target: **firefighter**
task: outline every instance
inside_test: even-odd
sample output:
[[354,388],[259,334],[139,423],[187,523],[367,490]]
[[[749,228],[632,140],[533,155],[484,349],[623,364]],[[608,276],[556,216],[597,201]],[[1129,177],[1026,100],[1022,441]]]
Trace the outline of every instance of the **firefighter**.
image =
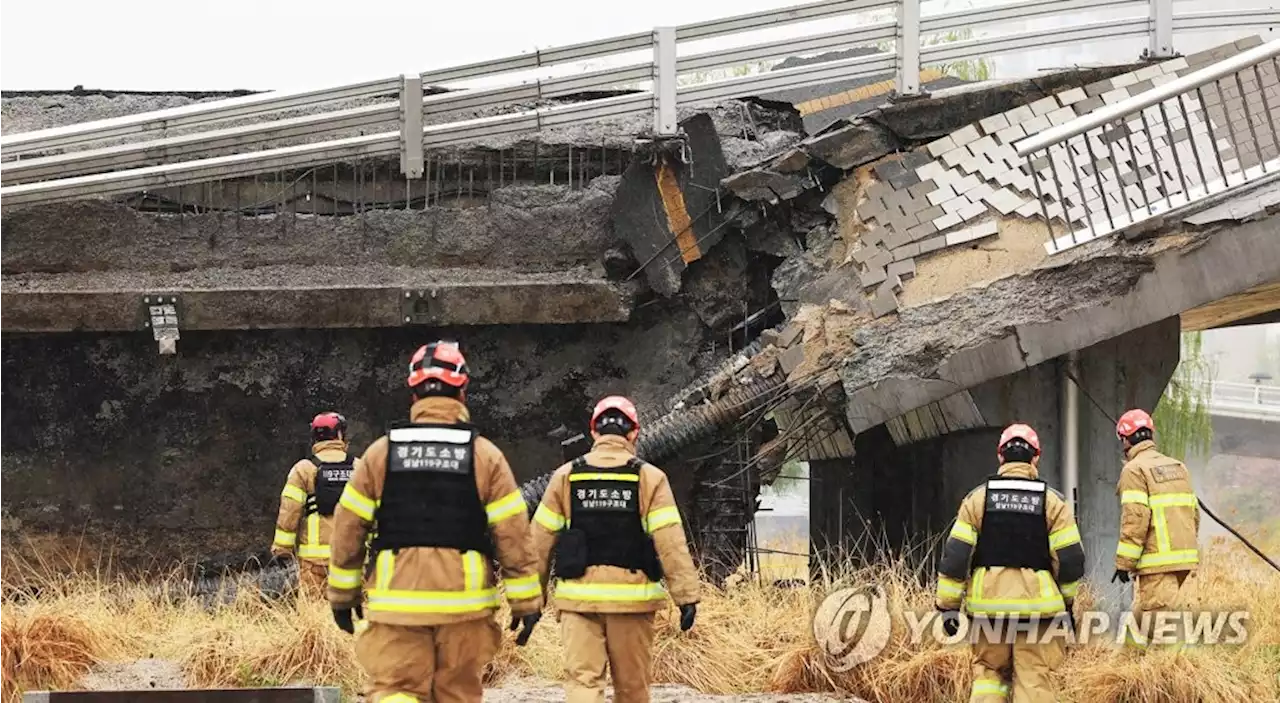
[[439,703],[479,702],[482,698],[482,670],[499,648],[501,632],[493,616],[499,604],[499,578],[492,563],[498,561],[501,585],[513,615],[512,627],[523,626],[516,643],[524,645],[541,615],[542,596],[528,530],[528,510],[504,454],[471,426],[465,402],[470,370],[456,343],[436,342],[419,348],[411,359],[407,383],[413,395],[409,422],[397,423],[369,447],[341,497],[335,519],[328,595],[338,627],[353,633],[353,610],[360,604],[367,535],[376,522],[367,575],[367,625],[354,642],[357,660],[368,675],[368,700],[400,703],[435,701]]
[[[297,462],[291,469],[282,494],[274,540],[271,549],[273,557],[293,556],[296,547],[300,587],[308,596],[324,598],[330,552],[329,539],[332,529],[332,518],[337,503],[358,459],[348,452],[346,419],[336,411],[317,414],[310,425],[312,444],[310,456]],[[300,544],[297,529],[300,520],[306,520]]]
[[655,612],[665,607],[668,594],[679,608],[681,630],[687,631],[694,625],[700,582],[687,545],[681,519],[666,473],[634,456],[640,421],[634,404],[624,397],[610,396],[596,404],[589,427],[595,444],[590,452],[555,471],[535,515],[534,541],[542,583],[546,585],[553,547],[555,551],[555,601],[561,624],[568,703],[603,703],[607,666],[618,703],[648,702]]
[[1117,487],[1121,505],[1121,523],[1112,582],[1129,582],[1132,576],[1137,576],[1132,613],[1134,621],[1126,624],[1125,641],[1128,646],[1141,650],[1147,649],[1157,613],[1172,610],[1182,605],[1180,591],[1198,564],[1198,533],[1200,513],[1189,472],[1184,464],[1157,451],[1153,438],[1154,422],[1148,413],[1139,408],[1123,413],[1117,424],[1117,434],[1126,458]]
[[996,450],[1000,463],[999,472],[965,496],[944,547],[938,575],[937,607],[944,615],[943,627],[949,635],[957,634],[961,604],[970,617],[992,627],[970,628],[974,675],[970,703],[1032,703],[1056,701],[1049,675],[1063,660],[1066,629],[1057,627],[1053,619],[1064,618],[1072,630],[1071,610],[1085,566],[1085,556],[1071,506],[1062,495],[1037,478],[1041,447],[1036,431],[1024,424],[1013,424],[1003,431]]

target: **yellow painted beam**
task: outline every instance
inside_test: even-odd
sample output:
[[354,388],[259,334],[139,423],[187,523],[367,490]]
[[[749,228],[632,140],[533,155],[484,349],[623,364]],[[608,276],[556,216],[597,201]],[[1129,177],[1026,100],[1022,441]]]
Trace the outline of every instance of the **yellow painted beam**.
[[[796,104],[796,109],[804,116],[858,102],[878,96],[887,94],[895,88],[895,80],[886,80],[870,84],[831,95],[812,99]],[[920,79],[921,85],[942,78],[946,73],[936,69],[925,69],[920,72]]]
[[687,264],[700,258],[702,254],[693,229],[693,224],[687,210],[676,172],[669,164],[667,158],[662,158],[655,172],[657,187],[667,216],[669,229],[674,234],[683,261]]

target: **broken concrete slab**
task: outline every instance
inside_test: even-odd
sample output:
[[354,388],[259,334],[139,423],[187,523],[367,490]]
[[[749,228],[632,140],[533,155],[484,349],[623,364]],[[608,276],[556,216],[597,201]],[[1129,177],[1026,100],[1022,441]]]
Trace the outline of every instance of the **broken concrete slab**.
[[896,296],[890,287],[881,286],[871,300],[871,310],[874,317],[879,318],[896,311],[898,307],[898,302]]
[[738,197],[750,201],[761,201],[771,203],[793,199],[804,191],[806,184],[803,178],[793,175],[786,175],[763,169],[754,169],[735,174],[725,179],[722,184],[725,188]]
[[863,120],[857,120],[847,126],[804,141],[801,147],[811,156],[839,169],[848,170],[875,160],[898,149],[901,144],[890,131],[877,124]]

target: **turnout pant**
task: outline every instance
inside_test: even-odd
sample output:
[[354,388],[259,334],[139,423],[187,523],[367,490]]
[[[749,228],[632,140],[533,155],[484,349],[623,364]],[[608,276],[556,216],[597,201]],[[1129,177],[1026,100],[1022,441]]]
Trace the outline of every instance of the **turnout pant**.
[[648,703],[654,631],[654,613],[581,613],[560,611],[566,680],[565,687],[567,703],[601,703],[605,702],[606,665],[613,680],[615,703]]
[[501,633],[491,614],[483,618],[459,623],[435,626],[404,626],[370,622],[367,628],[357,634],[355,649],[357,660],[369,677],[366,695],[369,703],[480,703],[483,696],[482,671],[498,651]]
[[326,595],[328,572],[328,565],[324,562],[313,562],[299,560],[298,565],[299,588],[304,598],[324,600]]
[[[1018,632],[1012,644],[1007,643],[1009,638],[996,637],[996,642],[988,641],[980,627],[972,646],[974,680],[969,701],[973,703],[1054,703],[1057,699],[1049,674],[1060,665],[1065,656],[1065,642],[1062,636],[1037,637],[1033,643],[1027,632]],[[1051,625],[1045,623],[1040,625],[1040,633],[1044,633]]]
[[[1134,590],[1134,600],[1132,608],[1132,626],[1126,622],[1125,645],[1140,650],[1145,650],[1149,646],[1153,632],[1157,630],[1157,617],[1160,612],[1178,610],[1185,606],[1183,588],[1191,574],[1189,570],[1142,575],[1138,575]],[[1175,642],[1167,642],[1163,644],[1175,644]],[[1180,637],[1180,633],[1174,637]]]

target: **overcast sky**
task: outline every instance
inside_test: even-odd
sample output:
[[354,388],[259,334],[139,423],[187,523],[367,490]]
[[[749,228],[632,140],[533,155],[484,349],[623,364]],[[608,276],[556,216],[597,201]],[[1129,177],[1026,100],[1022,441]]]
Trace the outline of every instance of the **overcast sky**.
[[[128,90],[199,90],[319,88],[416,72],[638,31],[801,4],[807,0],[652,0],[643,3],[593,0],[496,0],[446,3],[429,0],[224,0],[212,4],[151,0],[4,0],[0,14],[0,89],[17,90],[86,88]],[[994,77],[1010,77],[1064,65],[1132,60],[1146,43],[1140,36],[1038,50],[994,59]],[[727,45],[832,31],[878,19],[864,14],[783,27],[754,35],[740,35],[681,46],[681,53],[697,53]],[[1178,35],[1174,45],[1185,53],[1240,37],[1248,31],[1235,28],[1226,32]],[[1269,7],[1270,0],[1195,0],[1177,3],[1177,12]],[[1072,13],[1072,24],[1146,15],[1142,5],[1130,3],[1118,9]],[[959,11],[1013,0],[924,0],[922,15]],[[1001,25],[995,34],[1059,27],[1064,18],[1053,16]],[[889,20],[893,14],[881,11],[878,20]],[[619,56],[620,63],[645,59]]]
[[147,90],[237,89],[281,89],[338,84],[399,74],[646,29],[662,24],[677,24],[797,4],[801,0],[649,0],[641,4],[592,0],[489,0],[485,2],[435,2],[428,0],[221,0],[215,3],[191,3],[168,0],[4,0],[0,21],[0,87],[7,90],[62,89],[74,87]]

